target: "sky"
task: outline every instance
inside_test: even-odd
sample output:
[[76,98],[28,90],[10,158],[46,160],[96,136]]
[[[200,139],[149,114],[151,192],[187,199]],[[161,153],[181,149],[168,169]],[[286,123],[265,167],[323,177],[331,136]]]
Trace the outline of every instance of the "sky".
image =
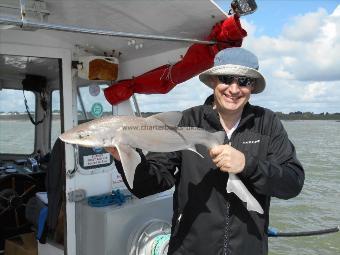
[[[258,10],[250,15],[241,17],[241,25],[248,32],[248,36],[244,39],[242,47],[251,51],[258,56],[260,65],[260,72],[265,76],[267,84],[265,91],[260,94],[252,95],[250,102],[276,111],[286,113],[298,111],[319,113],[324,112],[334,113],[340,111],[340,1],[326,0],[321,1],[313,0],[257,0]],[[213,92],[195,77],[190,80],[177,86],[168,95],[138,95],[137,99],[141,103],[140,107],[142,111],[160,111],[181,110],[203,103],[206,97]],[[223,3],[228,1],[215,1],[224,9],[228,9]]]

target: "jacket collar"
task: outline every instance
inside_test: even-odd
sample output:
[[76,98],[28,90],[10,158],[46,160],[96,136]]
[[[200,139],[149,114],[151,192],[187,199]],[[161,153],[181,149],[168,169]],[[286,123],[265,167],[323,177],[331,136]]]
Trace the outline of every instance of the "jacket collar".
[[[223,128],[220,122],[219,114],[218,114],[217,110],[212,108],[212,102],[210,101],[211,102],[206,102],[203,106],[204,118],[208,123],[210,126],[217,130],[223,130]],[[242,113],[240,122],[238,128],[243,126],[244,124],[250,120],[255,117],[255,115],[249,102],[248,101],[246,105],[245,105]]]

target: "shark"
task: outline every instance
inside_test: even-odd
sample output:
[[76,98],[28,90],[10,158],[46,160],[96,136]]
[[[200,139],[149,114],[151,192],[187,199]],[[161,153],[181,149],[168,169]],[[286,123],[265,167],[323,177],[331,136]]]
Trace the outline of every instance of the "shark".
[[[206,146],[208,149],[224,143],[225,131],[219,131],[214,133],[195,127],[185,127],[179,126],[182,116],[182,112],[164,112],[144,118],[135,116],[105,116],[79,125],[63,133],[58,137],[65,143],[87,147],[116,147],[119,153],[125,176],[130,187],[133,188],[133,184],[136,167],[141,163],[141,158],[135,148],[143,149],[141,151],[164,152],[170,152],[184,150],[190,150],[199,156],[204,157],[196,150],[195,145],[200,144]],[[248,210],[257,212],[263,215],[263,210],[261,206],[237,175],[230,172],[226,188],[228,193],[234,192],[245,204]]]

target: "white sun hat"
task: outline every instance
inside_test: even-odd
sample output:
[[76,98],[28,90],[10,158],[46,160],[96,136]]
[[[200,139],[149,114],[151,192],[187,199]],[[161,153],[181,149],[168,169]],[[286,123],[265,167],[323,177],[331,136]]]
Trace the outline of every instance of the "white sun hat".
[[265,79],[262,74],[258,70],[259,66],[258,59],[254,54],[249,51],[242,48],[235,47],[233,48],[227,48],[217,53],[214,59],[214,66],[211,68],[203,72],[199,75],[199,79],[204,83],[213,89],[214,87],[211,80],[211,76],[222,75],[229,75],[244,76],[253,78],[257,78],[252,92],[254,94],[262,92],[264,89],[266,84]]

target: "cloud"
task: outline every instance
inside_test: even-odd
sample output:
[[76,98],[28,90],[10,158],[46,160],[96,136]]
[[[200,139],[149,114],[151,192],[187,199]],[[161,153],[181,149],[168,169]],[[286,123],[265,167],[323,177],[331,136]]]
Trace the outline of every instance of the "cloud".
[[324,83],[322,82],[318,82],[307,85],[306,87],[303,94],[300,97],[302,101],[309,102],[316,101],[317,99],[326,95],[327,90]]
[[315,34],[319,33],[323,24],[324,19],[327,18],[327,12],[323,9],[320,8],[317,12],[312,13],[308,13],[304,15],[300,15],[292,19],[292,24],[286,24],[283,28],[282,35],[289,40],[293,40],[309,42],[315,38]]
[[[317,12],[301,15],[292,19],[290,24],[284,25],[281,35],[275,37],[261,36],[259,37],[251,36],[245,39],[244,45],[258,54],[261,60],[269,62],[272,67],[275,67],[275,76],[278,78],[284,78],[295,79],[301,81],[335,81],[340,80],[340,32],[340,4],[330,15],[323,9],[319,9]],[[250,26],[250,29],[254,35],[254,26],[248,22],[244,22],[245,27]]]
[[[1,90],[0,91],[0,111],[7,112],[14,112],[16,111],[22,113],[26,112],[26,110],[24,102],[24,97],[22,91],[20,90],[3,89]],[[33,92],[27,91],[26,90],[25,95],[27,101],[28,106],[31,112],[35,110],[35,96]]]
[[287,113],[297,111],[312,112],[316,113],[325,112],[340,112],[340,105],[339,101],[340,95],[340,82],[311,82],[313,83],[295,81],[284,79],[277,79],[269,78],[270,83],[264,92],[260,94],[251,96],[251,104],[260,105],[276,112],[283,112]]
[[328,14],[323,8],[315,12],[308,13],[292,18],[290,24],[284,24],[281,34],[274,37],[266,36],[256,36],[256,27],[251,21],[245,20],[241,23],[249,33],[244,42],[243,47],[251,50],[259,57],[260,65],[260,70],[266,78],[267,82],[267,86],[264,92],[258,95],[252,96],[251,102],[271,109],[275,111],[287,112],[298,111],[311,111],[316,113],[323,112],[340,112],[340,4],[332,13]]

